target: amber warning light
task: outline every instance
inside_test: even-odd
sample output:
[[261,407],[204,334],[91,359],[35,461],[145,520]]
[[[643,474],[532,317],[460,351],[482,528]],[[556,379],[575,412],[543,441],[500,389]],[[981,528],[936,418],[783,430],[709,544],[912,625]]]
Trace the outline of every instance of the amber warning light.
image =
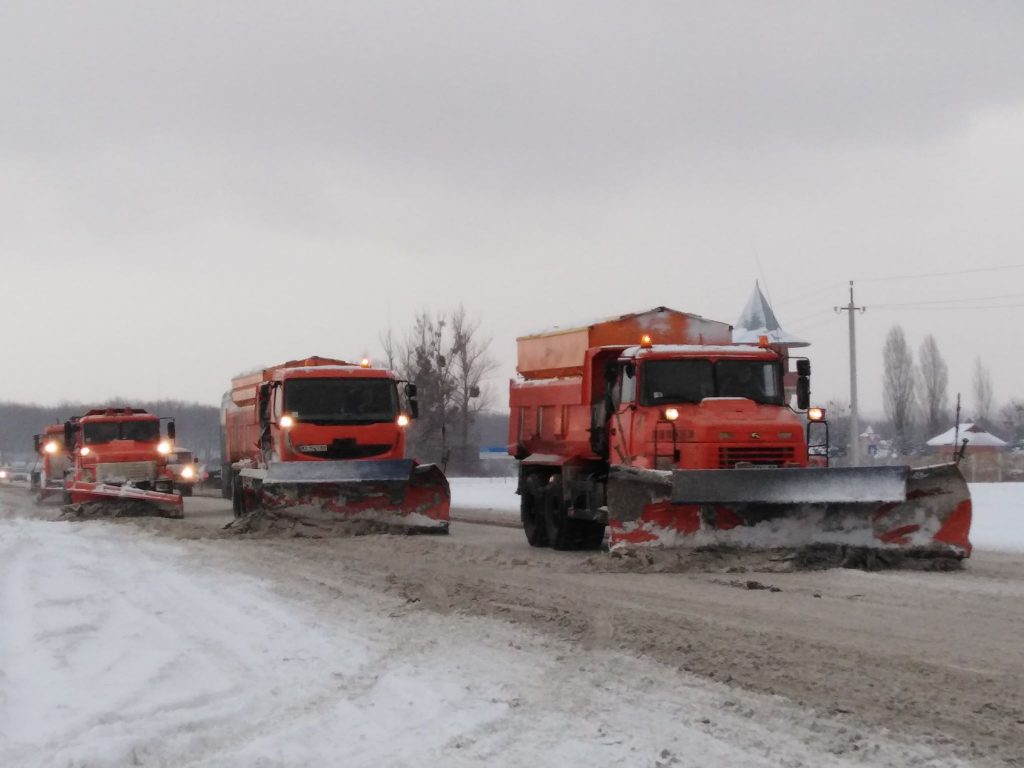
[[650,334],[644,334],[641,338],[641,347],[644,349],[650,349],[653,343]]

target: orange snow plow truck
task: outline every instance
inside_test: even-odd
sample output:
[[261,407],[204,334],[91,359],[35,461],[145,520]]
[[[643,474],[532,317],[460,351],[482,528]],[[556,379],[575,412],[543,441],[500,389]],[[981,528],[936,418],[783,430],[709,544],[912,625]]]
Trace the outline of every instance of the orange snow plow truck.
[[231,392],[225,395],[222,416],[225,462],[230,464],[231,497],[236,518],[251,517],[250,512],[288,526],[310,526],[321,529],[383,530],[447,533],[449,523],[450,491],[441,468],[405,458],[406,428],[418,414],[415,384],[399,381],[393,372],[372,367],[366,359],[355,365],[341,360],[313,357],[289,362],[233,379]]
[[45,426],[43,433],[33,436],[34,449],[37,455],[36,469],[31,472],[30,485],[38,504],[53,499],[63,499],[65,475],[71,468],[73,461],[65,445],[65,432],[63,424],[58,423]]
[[[522,521],[529,544],[563,549],[600,547],[607,524],[611,548],[728,546],[766,548],[829,548],[850,564],[869,556],[884,566],[908,555],[960,559],[970,555],[971,501],[966,483],[955,464],[913,469],[905,466],[837,468],[810,466],[805,424],[825,418],[821,409],[810,409],[810,361],[800,358],[791,373],[785,349],[731,344],[731,325],[661,307],[649,311],[517,339],[519,380],[511,381],[509,451],[518,461]],[[798,410],[790,408],[787,382],[794,385]]]
[[175,437],[174,421],[168,420],[166,437],[161,436],[160,418],[142,409],[126,407],[89,410],[85,415],[64,423],[64,443],[74,459],[72,471],[65,483],[65,503],[89,508],[78,510],[118,516],[154,514],[174,518],[183,518],[182,497],[173,492],[173,477],[167,467],[167,456],[171,451]]

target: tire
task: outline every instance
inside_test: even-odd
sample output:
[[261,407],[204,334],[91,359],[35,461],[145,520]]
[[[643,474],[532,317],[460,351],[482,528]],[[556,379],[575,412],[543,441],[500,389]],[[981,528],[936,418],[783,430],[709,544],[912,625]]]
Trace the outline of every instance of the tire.
[[534,547],[544,547],[548,545],[547,529],[544,518],[544,490],[541,479],[537,474],[530,474],[524,480],[521,495],[521,520],[528,543]]
[[578,548],[584,550],[600,550],[603,545],[605,534],[605,525],[601,523],[580,520],[582,521],[573,521],[578,531]]
[[574,521],[567,516],[560,475],[555,475],[553,480],[549,482],[544,490],[543,500],[544,518],[548,541],[553,549],[560,550],[568,550],[573,548],[573,539]]
[[221,471],[220,483],[221,491],[221,496],[226,499],[231,499],[233,492],[232,483],[233,475],[230,464],[221,464]]
[[232,478],[231,490],[232,510],[235,518],[239,518],[245,515],[244,491],[242,485],[242,481],[240,476],[236,474]]
[[604,536],[604,525],[592,521],[574,519],[568,516],[560,475],[556,475],[554,480],[546,486],[544,496],[544,517],[548,541],[554,549],[563,551],[570,550],[597,550],[602,547]]

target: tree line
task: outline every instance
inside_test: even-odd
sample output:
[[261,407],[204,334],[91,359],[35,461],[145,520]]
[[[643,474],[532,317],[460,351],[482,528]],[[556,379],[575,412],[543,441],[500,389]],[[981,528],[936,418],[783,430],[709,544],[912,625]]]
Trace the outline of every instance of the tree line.
[[[441,463],[456,473],[478,474],[480,448],[507,444],[508,415],[487,410],[499,399],[485,380],[498,366],[489,353],[491,339],[481,333],[479,320],[469,316],[463,306],[445,311],[421,310],[405,331],[387,330],[380,338],[386,364],[407,381],[416,383],[420,414],[409,428],[408,453],[421,461]],[[131,401],[116,397],[102,403],[65,402],[53,407],[0,401],[0,455],[8,460],[32,458],[32,435],[40,433],[46,425],[61,422],[93,408],[132,405],[159,415],[175,418],[179,444],[192,449],[205,462],[220,461],[219,407],[175,400]]]
[[[885,414],[892,430],[895,447],[901,453],[905,453],[915,445],[939,434],[953,426],[955,421],[949,388],[949,369],[933,335],[925,336],[919,350],[917,364],[901,326],[895,325],[889,330],[883,350],[883,399]],[[974,362],[971,391],[963,406],[960,418],[961,422],[971,421],[1011,442],[1024,439],[1024,399],[1014,398],[997,409],[993,381],[989,370],[978,356]]]

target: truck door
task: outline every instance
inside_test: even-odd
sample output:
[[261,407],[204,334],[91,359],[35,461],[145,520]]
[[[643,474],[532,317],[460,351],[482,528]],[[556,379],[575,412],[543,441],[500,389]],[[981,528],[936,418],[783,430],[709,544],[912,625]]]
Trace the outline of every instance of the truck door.
[[609,424],[610,450],[609,462],[629,466],[634,464],[634,433],[637,426],[636,391],[636,367],[634,363],[629,362],[620,366],[619,377],[613,396],[614,411]]

